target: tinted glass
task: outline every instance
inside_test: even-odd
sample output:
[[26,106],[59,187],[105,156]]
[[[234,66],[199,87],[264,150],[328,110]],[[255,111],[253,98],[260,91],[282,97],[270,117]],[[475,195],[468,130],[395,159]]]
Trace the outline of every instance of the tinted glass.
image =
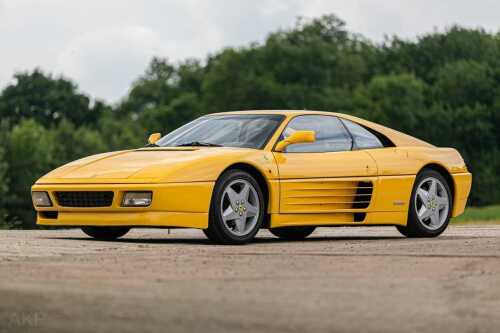
[[380,148],[384,146],[379,139],[375,135],[365,128],[360,125],[355,123],[344,119],[342,120],[354,139],[354,149],[365,149]]
[[160,139],[156,144],[162,147],[169,147],[185,145],[192,143],[199,143],[216,145],[228,147],[262,148],[267,142],[284,118],[282,115],[217,115],[215,116],[207,116],[199,118],[177,129]]
[[316,142],[312,143],[308,143],[294,144],[290,145],[286,148],[286,152],[328,152],[349,151],[352,147],[352,142],[351,138],[338,118],[332,116],[310,115],[305,116],[299,116],[291,120],[282,135],[285,139],[295,131],[300,130],[311,130],[316,132]]

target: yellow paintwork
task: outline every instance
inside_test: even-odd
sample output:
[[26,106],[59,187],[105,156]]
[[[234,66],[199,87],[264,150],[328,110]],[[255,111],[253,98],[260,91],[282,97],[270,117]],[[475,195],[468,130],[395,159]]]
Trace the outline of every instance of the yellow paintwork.
[[295,131],[295,132],[285,139],[277,143],[276,147],[274,149],[275,152],[283,152],[288,145],[299,143],[311,143],[315,142],[315,132],[313,131]]
[[[270,215],[270,227],[304,225],[405,225],[408,212],[408,204],[416,174],[423,168],[431,164],[445,169],[453,180],[454,191],[452,217],[461,214],[465,208],[471,185],[472,177],[459,153],[455,149],[437,147],[407,135],[377,124],[351,116],[326,112],[304,111],[243,111],[224,114],[283,114],[286,118],[262,150],[242,148],[210,147],[145,148],[94,155],[73,162],[54,170],[38,180],[32,187],[33,191],[48,191],[54,207],[36,208],[38,215],[37,223],[43,225],[73,226],[92,225],[106,226],[117,225],[207,228],[211,196],[216,181],[225,170],[237,164],[243,164],[256,170],[266,182],[269,194],[267,211]],[[305,114],[320,114],[344,118],[373,129],[386,136],[394,143],[396,147],[343,152],[311,153],[286,153],[277,151],[278,139],[292,117]],[[53,192],[65,190],[89,191],[98,190],[112,190],[115,194],[112,206],[103,208],[70,208],[58,206]],[[120,207],[124,191],[153,191],[153,202],[150,207],[138,208]],[[367,206],[360,208],[353,208],[359,182],[372,188],[371,195],[362,194],[356,199]],[[48,218],[45,211],[59,211],[57,218]],[[363,220],[355,222],[355,214],[363,213]],[[311,137],[307,135],[298,139],[303,141]]]
[[161,133],[154,133],[150,135],[148,139],[148,143],[151,144],[155,144],[157,141],[161,139]]

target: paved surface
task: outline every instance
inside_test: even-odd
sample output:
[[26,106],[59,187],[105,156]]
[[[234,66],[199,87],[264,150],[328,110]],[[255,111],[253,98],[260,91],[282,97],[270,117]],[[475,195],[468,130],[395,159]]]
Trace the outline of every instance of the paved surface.
[[166,230],[134,230],[119,242],[100,242],[88,239],[78,230],[52,231],[0,231],[0,332],[85,332],[143,332],[150,331],[173,332],[316,332],[500,332],[500,226],[479,227],[452,227],[438,239],[404,239],[392,228],[339,228],[319,229],[307,241],[295,242],[280,241],[263,231],[255,243],[245,246],[215,246],[207,243],[200,232],[178,230],[169,235]]

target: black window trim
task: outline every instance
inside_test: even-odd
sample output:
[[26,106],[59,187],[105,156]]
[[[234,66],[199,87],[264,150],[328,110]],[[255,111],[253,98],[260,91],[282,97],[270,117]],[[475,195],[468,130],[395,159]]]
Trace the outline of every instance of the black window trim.
[[349,130],[344,122],[344,119],[337,117],[344,128],[350,137],[351,139],[351,147],[349,151],[354,151],[356,146],[356,143],[353,135]]
[[[352,120],[340,117],[338,117],[350,135],[353,141],[352,151],[358,150],[362,150],[381,149],[395,147],[395,144],[386,136],[376,131],[357,122]],[[372,134],[379,140],[382,145],[382,147],[365,148],[355,149],[354,149],[356,145],[353,134],[350,132],[345,123],[347,121],[349,121],[363,128]]]
[[[262,145],[258,147],[242,147],[246,149],[264,150],[271,140],[276,132],[282,125],[287,116],[280,114],[269,113],[261,114],[255,113],[241,114],[233,113],[230,111],[228,111],[227,114],[223,114],[227,112],[223,112],[214,114],[206,114],[192,120],[193,121],[200,119],[207,118],[213,118],[221,116],[275,116],[279,121],[274,130]],[[171,148],[166,146],[162,148]],[[274,147],[277,143],[272,147],[274,151]],[[288,122],[285,126],[285,129],[288,124]],[[182,126],[186,125],[187,123],[183,125]],[[168,133],[164,135],[168,135]]]
[[[225,116],[224,112],[216,114],[209,114],[201,117],[199,118],[205,117],[228,116],[242,116],[240,115],[247,116],[276,116],[276,118],[279,118],[279,122],[276,126],[274,131],[270,134],[266,141],[259,147],[253,148],[251,148],[245,147],[249,149],[264,150],[267,145],[269,144],[269,142],[280,127],[283,123],[286,118],[286,116],[282,114],[267,113],[263,114],[253,113],[241,113],[243,114],[231,113],[229,110]],[[288,124],[288,122],[285,126],[285,129]],[[274,151],[274,147],[273,145],[273,149]]]
[[318,116],[333,117],[338,119],[342,126],[346,131],[351,139],[351,149],[343,151],[335,151],[313,152],[282,152],[280,153],[295,154],[317,154],[334,153],[338,153],[353,152],[354,142],[352,134],[347,129],[345,125],[342,120],[342,118],[334,114],[330,115],[324,114],[299,114],[292,116],[284,126],[275,143],[272,148],[271,152],[276,152],[275,148],[276,148],[277,144],[281,141],[280,139],[283,135],[284,131],[286,130],[288,126],[295,118],[303,116]]

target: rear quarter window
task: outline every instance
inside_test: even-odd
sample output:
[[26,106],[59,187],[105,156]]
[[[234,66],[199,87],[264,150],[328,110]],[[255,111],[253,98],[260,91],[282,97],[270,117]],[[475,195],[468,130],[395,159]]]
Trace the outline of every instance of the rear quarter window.
[[353,150],[382,148],[393,145],[389,143],[384,145],[383,141],[390,141],[386,138],[381,138],[371,131],[360,125],[351,121],[342,118],[342,121],[353,138]]

